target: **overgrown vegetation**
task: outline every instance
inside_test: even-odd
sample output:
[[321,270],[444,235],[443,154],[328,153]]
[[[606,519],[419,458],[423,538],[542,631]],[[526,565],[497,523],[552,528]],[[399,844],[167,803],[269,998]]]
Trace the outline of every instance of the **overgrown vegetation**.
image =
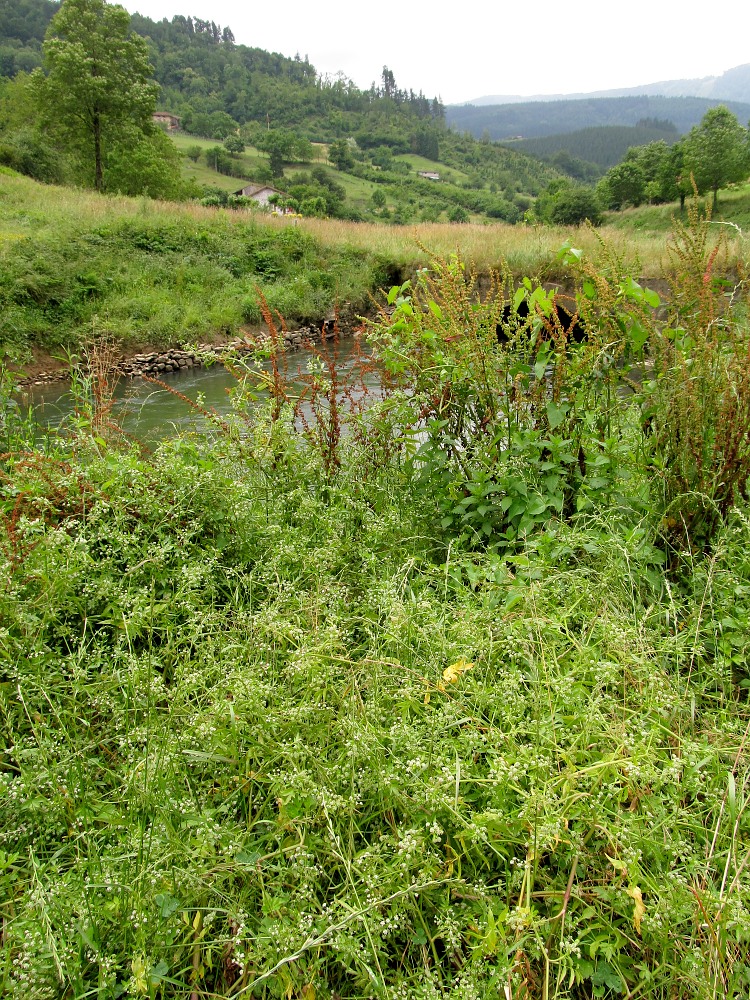
[[[3,349],[24,359],[31,348],[78,353],[82,344],[96,333],[110,332],[126,350],[133,345],[193,342],[240,331],[261,321],[254,289],[259,286],[273,308],[282,311],[289,323],[322,320],[337,303],[354,313],[368,311],[373,293],[410,274],[427,261],[414,236],[446,255],[456,248],[456,226],[426,224],[416,229],[357,224],[323,219],[283,220],[260,215],[107,196],[39,184],[8,172],[3,175],[0,202],[0,303]],[[528,272],[552,280],[566,280],[567,267],[554,259],[553,250],[564,238],[563,230],[478,225],[461,227],[461,243],[484,271],[496,266],[503,253],[516,277]],[[638,248],[644,266],[655,275],[662,246],[661,238],[627,236],[627,242]],[[589,233],[580,234],[581,246],[592,247],[596,239]],[[613,239],[624,248],[625,240],[616,235]]]
[[[78,386],[80,411],[68,438],[41,453],[9,408],[0,432],[1,655],[0,876],[3,880],[0,984],[8,996],[389,998],[740,998],[750,989],[747,657],[750,521],[744,497],[750,450],[747,422],[733,429],[733,449],[717,450],[728,405],[748,398],[746,286],[713,280],[720,256],[707,225],[696,218],[676,235],[669,316],[613,249],[565,245],[560,256],[578,275],[578,295],[567,311],[531,278],[513,289],[508,267],[480,289],[460,259],[432,255],[411,286],[397,286],[367,334],[375,354],[342,381],[332,345],[321,349],[300,389],[287,383],[274,317],[266,304],[271,375],[233,361],[235,413],[207,439],[182,438],[149,453],[123,440],[106,418],[108,390],[96,365]],[[682,478],[696,431],[709,425],[707,464],[727,474]],[[692,399],[675,420],[676,400]]]
[[273,308],[282,310],[291,322],[322,320],[337,302],[349,302],[354,310],[366,308],[370,292],[384,281],[383,262],[375,255],[344,245],[326,247],[299,226],[271,225],[247,212],[218,214],[208,209],[182,210],[148,201],[102,200],[100,205],[63,189],[39,188],[26,179],[4,177],[5,199],[0,206],[3,236],[0,258],[3,349],[21,358],[30,347],[77,352],[92,335],[111,333],[123,349],[139,344],[173,344],[237,333],[244,324],[259,325],[261,318],[254,289],[260,286]]

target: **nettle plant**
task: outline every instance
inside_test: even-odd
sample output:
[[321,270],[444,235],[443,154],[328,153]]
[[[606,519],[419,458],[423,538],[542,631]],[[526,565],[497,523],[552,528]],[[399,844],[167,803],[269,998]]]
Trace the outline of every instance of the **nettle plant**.
[[[416,479],[436,496],[443,532],[475,548],[513,549],[554,518],[568,518],[618,494],[626,468],[624,405],[618,390],[624,379],[624,354],[641,352],[646,338],[621,336],[634,327],[605,284],[587,281],[578,297],[562,296],[525,277],[515,290],[507,266],[492,274],[489,289],[482,294],[477,276],[456,255],[447,260],[434,256],[413,282],[392,288],[380,316],[371,324],[368,332],[391,388],[401,389],[399,423]],[[562,253],[575,261],[580,252],[566,246]],[[598,314],[618,316],[605,322]]]

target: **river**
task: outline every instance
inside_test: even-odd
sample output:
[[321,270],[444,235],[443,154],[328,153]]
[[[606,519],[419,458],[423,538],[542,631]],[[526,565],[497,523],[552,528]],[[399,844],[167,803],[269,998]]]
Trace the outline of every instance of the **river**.
[[[172,391],[165,390],[142,378],[121,379],[115,388],[112,418],[129,436],[151,444],[178,435],[192,432],[204,434],[211,430],[211,420],[180,398],[177,393],[201,404],[203,408],[225,417],[233,410],[230,392],[238,386],[238,381],[220,362],[208,367],[194,368],[166,375],[162,380]],[[31,412],[41,434],[64,430],[75,419],[77,406],[69,387],[63,383],[50,383],[43,385],[25,387],[19,396],[26,412]],[[360,344],[355,338],[344,338],[335,347],[330,344],[317,350],[304,349],[284,355],[291,395],[297,395],[302,391],[312,368],[319,368],[326,351],[334,351],[340,379],[354,381],[361,361]],[[363,380],[369,391],[377,388],[377,376],[365,366]],[[270,361],[254,362],[258,371],[270,374]],[[363,395],[361,384],[353,388],[354,397]],[[267,392],[261,389],[257,398],[267,398]],[[254,363],[246,356],[244,364],[250,366]],[[309,408],[303,404],[303,414],[309,414]]]

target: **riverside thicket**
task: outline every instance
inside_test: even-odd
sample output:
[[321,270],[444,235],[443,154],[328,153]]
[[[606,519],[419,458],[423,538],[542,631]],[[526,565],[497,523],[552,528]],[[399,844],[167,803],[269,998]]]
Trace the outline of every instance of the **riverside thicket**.
[[[739,427],[721,460],[732,476],[681,479],[699,422],[718,428],[729,402],[715,393],[717,364],[726,393],[747,399],[745,285],[713,281],[714,250],[699,219],[674,242],[679,275],[667,313],[606,247],[597,259],[569,244],[562,255],[578,272],[578,306],[591,334],[586,344],[568,345],[551,312],[549,296],[533,280],[521,286],[532,307],[507,344],[498,344],[496,325],[510,294],[504,271],[484,296],[473,295],[470,266],[437,255],[411,286],[394,288],[389,308],[368,329],[383,387],[368,408],[348,409],[328,344],[307,376],[315,404],[302,425],[279,363],[270,379],[236,362],[235,413],[206,440],[183,437],[150,454],[125,441],[100,417],[106,394],[84,384],[72,435],[41,453],[7,415],[0,481],[2,720],[5,738],[0,770],[0,878],[3,887],[0,983],[9,996],[390,998],[742,997],[750,985],[747,657],[750,521],[744,496],[749,440]],[[675,401],[689,391],[692,408],[674,424]],[[254,401],[259,380],[272,392],[266,405]]]

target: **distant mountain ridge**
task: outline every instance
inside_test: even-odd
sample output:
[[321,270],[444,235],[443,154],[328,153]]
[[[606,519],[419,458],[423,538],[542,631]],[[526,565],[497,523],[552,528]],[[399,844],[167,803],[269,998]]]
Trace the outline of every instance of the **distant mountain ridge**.
[[584,93],[524,96],[514,95],[486,95],[463,103],[454,107],[499,105],[599,98],[611,98],[635,96],[694,97],[714,100],[726,100],[750,103],[750,62],[730,69],[720,75],[701,78],[668,80],[626,88],[604,90]]
[[494,141],[533,139],[604,126],[636,126],[648,119],[672,123],[680,134],[684,134],[700,121],[710,108],[723,103],[744,125],[750,118],[750,104],[726,99],[691,97],[666,97],[659,95],[633,95],[624,97],[590,97],[483,106],[450,106],[446,108],[446,121],[453,130],[470,133],[476,138],[484,137]]

